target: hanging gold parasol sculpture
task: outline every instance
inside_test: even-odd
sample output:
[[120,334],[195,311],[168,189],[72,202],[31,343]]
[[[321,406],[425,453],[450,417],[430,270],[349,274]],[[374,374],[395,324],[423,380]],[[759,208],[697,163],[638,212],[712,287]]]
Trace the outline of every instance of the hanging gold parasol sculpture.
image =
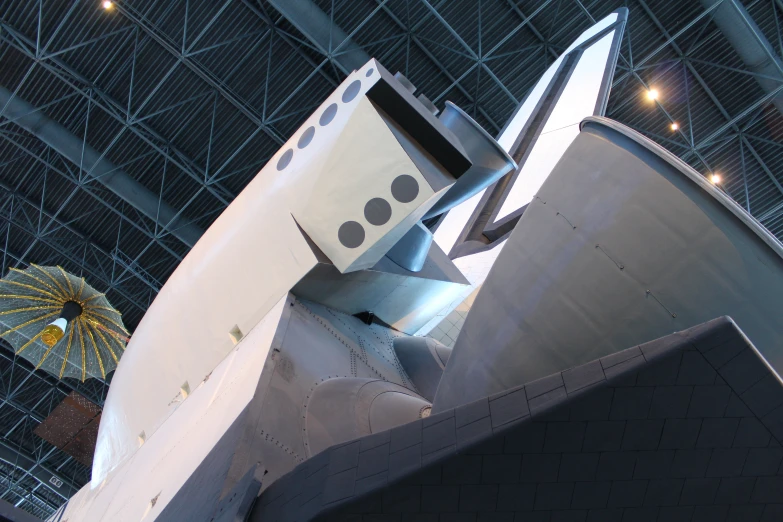
[[7,276],[0,281],[0,337],[8,341],[18,355],[59,378],[72,377],[84,381],[88,376],[104,379],[117,365],[129,338],[119,312],[113,308],[104,295],[87,284],[84,279],[68,273],[60,267],[30,265],[26,270],[11,268]]

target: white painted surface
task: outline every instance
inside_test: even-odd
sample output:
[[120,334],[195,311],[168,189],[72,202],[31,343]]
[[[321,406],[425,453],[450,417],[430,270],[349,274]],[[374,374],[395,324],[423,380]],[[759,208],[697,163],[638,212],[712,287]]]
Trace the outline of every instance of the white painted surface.
[[[108,521],[117,522],[151,521],[157,517],[253,397],[269,351],[275,341],[275,335],[287,304],[287,294],[277,301],[266,315],[216,367],[207,381],[200,384],[161,427],[122,466],[94,485],[86,485],[70,501],[61,520],[88,522]],[[159,495],[154,507],[150,507],[150,500]]]
[[[364,221],[362,210],[367,199],[378,194],[377,176],[384,160],[372,156],[393,155],[391,162],[404,163],[397,153],[403,151],[396,140],[376,144],[379,148],[362,151],[368,161],[377,161],[368,171],[346,152],[348,143],[340,141],[344,129],[357,138],[357,127],[371,119],[364,94],[379,77],[376,61],[372,60],[361,69],[353,73],[335,90],[215,221],[166,282],[135,331],[113,379],[103,411],[93,466],[93,485],[103,482],[109,472],[138,450],[138,435],[143,431],[149,439],[179,406],[180,385],[184,382],[199,382],[235,347],[229,333],[235,326],[246,333],[315,265],[316,259],[298,228],[293,214],[308,223],[319,220],[329,227],[314,230],[313,240],[344,269],[354,269],[363,252],[371,254],[363,259],[381,258],[384,241],[378,237],[395,226],[379,231],[360,248],[346,256],[333,246],[338,243],[336,221],[323,218],[325,212],[349,212],[358,221]],[[393,207],[392,223],[401,228],[419,218],[414,214],[426,212],[434,194],[421,176],[419,197],[410,204],[400,205],[388,194]],[[356,96],[345,103],[341,100],[346,89],[357,80],[362,84]],[[338,110],[328,125],[320,126],[321,114],[334,103]],[[311,125],[316,131],[305,147],[299,148],[299,139]],[[290,149],[294,154],[286,167],[279,171],[278,161]],[[356,107],[362,107],[357,122],[350,123]],[[342,182],[334,177],[338,169],[344,168]],[[380,131],[376,124],[369,136],[378,138]],[[387,183],[382,190],[391,191]]]
[[[339,131],[328,129],[332,134],[318,144],[319,161],[308,164],[308,186],[298,198],[293,213],[296,221],[342,273],[373,267],[381,259],[445,192],[447,188],[442,189],[436,194],[376,110],[368,98],[360,96],[350,104],[350,113],[344,121],[334,122],[328,126],[339,126]],[[387,223],[377,226],[369,223],[364,216],[365,205],[374,198],[383,198],[391,207],[391,217]],[[402,175],[412,176],[418,184],[418,195],[410,202],[396,201],[391,191],[393,180]],[[348,248],[338,241],[338,230],[342,224],[349,221],[357,222],[364,229],[364,242],[356,248]],[[316,133],[314,143],[320,136]]]

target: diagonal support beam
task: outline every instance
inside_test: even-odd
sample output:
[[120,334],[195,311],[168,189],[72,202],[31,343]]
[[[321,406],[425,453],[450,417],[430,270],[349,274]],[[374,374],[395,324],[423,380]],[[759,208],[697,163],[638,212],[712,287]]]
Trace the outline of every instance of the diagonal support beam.
[[[783,82],[783,63],[761,30],[739,0],[701,0],[702,5],[708,9],[716,5],[720,4],[715,10],[713,20],[744,62],[748,69],[756,74],[756,80],[764,91],[768,94],[776,90]],[[783,114],[783,94],[778,93],[773,99],[773,103],[781,114]]]
[[52,120],[41,111],[4,87],[0,86],[0,106],[5,107],[3,115],[41,140],[98,181],[146,216],[159,223],[173,235],[191,248],[203,233],[201,229],[181,216],[179,212],[125,172],[117,167],[100,153],[60,124]]

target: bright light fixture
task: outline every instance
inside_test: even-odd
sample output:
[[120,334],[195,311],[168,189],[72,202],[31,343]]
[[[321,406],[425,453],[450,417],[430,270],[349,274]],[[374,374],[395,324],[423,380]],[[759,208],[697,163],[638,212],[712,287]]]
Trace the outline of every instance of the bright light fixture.
[[655,89],[651,89],[647,91],[647,98],[653,101],[658,99],[659,95],[658,91]]
[[106,0],[102,3],[103,8],[107,10],[111,9],[113,5],[112,1]]
[[671,129],[672,131],[676,131],[680,128],[679,127],[678,123],[674,122],[671,125]]
[[710,178],[712,183],[715,184],[716,184],[720,183],[721,179],[720,175],[716,174],[712,174],[711,178]]

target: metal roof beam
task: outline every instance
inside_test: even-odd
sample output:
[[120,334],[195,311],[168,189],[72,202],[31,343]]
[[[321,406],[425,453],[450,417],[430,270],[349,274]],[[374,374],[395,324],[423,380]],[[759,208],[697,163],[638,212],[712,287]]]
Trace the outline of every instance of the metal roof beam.
[[0,85],[0,105],[4,106],[3,115],[41,140],[90,176],[98,181],[149,218],[159,223],[172,234],[191,248],[203,233],[200,228],[177,216],[178,212],[155,194],[112,163],[102,154],[64,127],[47,116],[35,107],[4,87]]
[[[743,61],[749,70],[757,74],[756,80],[763,90],[768,94],[776,90],[783,82],[783,63],[761,30],[739,0],[701,0],[701,4],[707,9],[717,6],[714,13],[713,20]],[[783,115],[783,94],[777,93],[772,102]]]
[[359,68],[369,60],[370,56],[345,33],[334,21],[334,12],[330,17],[311,0],[267,0],[275,9],[295,27],[346,75]]

